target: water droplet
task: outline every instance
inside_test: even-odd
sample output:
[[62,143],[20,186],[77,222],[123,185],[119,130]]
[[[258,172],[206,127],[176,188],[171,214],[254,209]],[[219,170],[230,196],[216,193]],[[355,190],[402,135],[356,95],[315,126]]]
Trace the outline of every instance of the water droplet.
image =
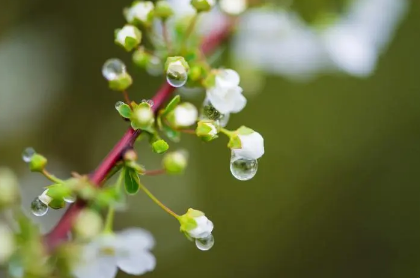
[[70,204],[75,202],[77,198],[75,195],[70,195],[63,198],[63,199],[65,202]]
[[118,112],[119,108],[120,107],[125,104],[124,102],[120,101],[119,101],[115,103],[115,108]]
[[23,152],[22,155],[22,157],[24,162],[29,163],[34,155],[36,154],[36,151],[31,147],[26,148]]
[[105,62],[102,69],[102,73],[105,78],[109,81],[115,80],[116,79],[121,75],[125,73],[126,73],[126,66],[121,60],[113,58],[115,59],[110,59]]
[[218,122],[216,122],[219,126],[224,127],[227,125],[230,118],[230,114],[228,113],[226,114],[221,114],[221,117],[216,121]]
[[200,119],[206,120],[219,121],[223,121],[222,119],[226,117],[227,117],[227,121],[229,119],[229,115],[227,115],[227,116],[218,111],[211,103],[208,99],[206,99],[203,104],[201,111]]
[[214,238],[212,234],[211,233],[208,237],[201,239],[196,239],[195,242],[197,248],[202,251],[207,251],[211,249],[214,245]]
[[150,99],[144,99],[141,101],[147,103],[151,106],[149,107],[153,107],[154,103],[154,101]]
[[35,200],[31,203],[31,209],[32,213],[36,216],[44,216],[48,211],[48,205],[47,205],[40,200],[38,196],[37,198],[33,199]]
[[188,77],[188,73],[186,67],[179,61],[177,62],[173,62],[169,64],[166,74],[167,82],[172,86],[177,88],[180,87],[184,86],[187,81]]
[[242,158],[237,158],[233,155],[231,160],[230,169],[233,176],[237,179],[243,181],[249,180],[253,178],[256,174],[258,169],[258,161],[256,160],[250,160]]
[[149,74],[153,76],[157,76],[161,75],[163,68],[162,62],[161,61],[158,57],[154,56],[150,58],[148,63],[146,66],[146,70]]

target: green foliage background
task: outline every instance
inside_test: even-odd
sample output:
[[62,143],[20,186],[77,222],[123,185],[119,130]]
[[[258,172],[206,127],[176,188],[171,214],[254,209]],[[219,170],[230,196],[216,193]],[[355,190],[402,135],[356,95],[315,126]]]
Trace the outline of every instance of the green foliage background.
[[[141,194],[131,198],[129,212],[117,215],[117,228],[140,226],[153,232],[157,241],[155,252],[158,262],[157,269],[146,277],[282,277],[286,278],[309,277],[335,278],[358,277],[417,277],[420,273],[420,87],[419,79],[420,50],[420,5],[414,0],[410,11],[386,54],[380,59],[377,72],[371,78],[364,80],[343,76],[324,76],[310,83],[298,84],[273,76],[267,76],[265,88],[258,95],[249,97],[249,105],[241,114],[233,116],[229,128],[245,124],[263,133],[266,141],[266,154],[261,160],[258,175],[250,182],[237,182],[229,172],[229,153],[223,138],[206,145],[193,138],[184,138],[181,146],[191,151],[191,165],[183,177],[159,177],[142,179],[164,203],[181,214],[191,207],[205,211],[215,224],[215,247],[209,252],[200,252],[180,234],[178,224]],[[70,58],[69,83],[55,103],[44,108],[49,116],[28,136],[19,136],[0,142],[0,164],[11,166],[23,176],[27,171],[19,158],[23,147],[33,146],[42,153],[57,158],[71,170],[86,173],[92,170],[124,132],[126,124],[120,120],[113,107],[120,95],[108,90],[99,70],[108,57],[122,57],[128,62],[130,57],[112,43],[113,30],[124,23],[120,10],[130,1],[104,1],[2,0],[0,12],[0,39],[14,27],[40,20],[52,24],[60,21],[60,34],[66,43],[65,55]],[[132,68],[135,85],[131,93],[137,101],[151,96],[162,81]],[[158,167],[159,159],[146,147],[140,147],[140,160],[151,168]],[[12,120],[9,125],[20,125]]]

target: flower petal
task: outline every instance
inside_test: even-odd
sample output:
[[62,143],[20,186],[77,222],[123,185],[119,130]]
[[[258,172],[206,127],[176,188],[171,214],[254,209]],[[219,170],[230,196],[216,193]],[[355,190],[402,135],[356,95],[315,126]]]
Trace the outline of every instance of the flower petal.
[[123,247],[131,250],[132,249],[150,249],[154,247],[155,241],[151,233],[143,229],[139,228],[131,228],[120,232],[117,235],[120,246],[125,246]]
[[86,261],[82,261],[77,267],[73,269],[73,275],[78,278],[114,278],[117,273],[117,269],[115,257],[111,256],[98,256],[92,260]]
[[216,87],[223,88],[230,88],[238,86],[240,82],[240,78],[239,74],[235,71],[231,69],[224,69],[226,70],[221,70],[216,77]]
[[247,99],[241,94],[236,95],[236,101],[235,99],[234,104],[231,110],[231,113],[237,113],[243,110],[247,103]]
[[154,270],[156,264],[156,260],[154,256],[150,252],[143,249],[138,249],[136,250],[131,250],[131,252],[122,256],[117,256],[117,264],[120,269],[125,272],[132,275],[140,275],[150,271]]
[[240,141],[241,139],[242,148],[240,149],[233,149],[232,151],[234,152],[235,156],[247,159],[259,159],[264,153],[264,140],[262,136],[257,132],[253,132],[253,133],[246,135],[239,135]]

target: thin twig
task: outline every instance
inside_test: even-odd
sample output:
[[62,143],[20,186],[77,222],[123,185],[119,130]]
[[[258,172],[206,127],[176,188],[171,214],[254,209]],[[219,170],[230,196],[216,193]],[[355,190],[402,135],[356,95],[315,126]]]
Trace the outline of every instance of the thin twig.
[[[121,160],[122,155],[126,149],[131,147],[141,132],[129,128],[123,136],[90,176],[91,183],[99,187],[101,187],[110,170]],[[50,251],[55,248],[58,244],[66,238],[68,233],[71,229],[74,219],[85,206],[85,202],[80,200],[70,206],[70,207],[50,233],[45,236],[45,243]],[[224,28],[212,33],[204,39],[202,46],[203,53],[207,53],[212,51],[226,39],[232,30],[232,22],[228,22]],[[176,89],[165,82],[160,88],[152,99],[154,104],[152,108],[154,112],[157,112],[164,102],[168,100],[174,91]]]

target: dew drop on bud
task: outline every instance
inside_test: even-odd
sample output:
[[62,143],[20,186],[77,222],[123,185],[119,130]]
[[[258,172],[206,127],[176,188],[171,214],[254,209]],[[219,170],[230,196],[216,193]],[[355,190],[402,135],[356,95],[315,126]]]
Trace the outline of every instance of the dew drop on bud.
[[110,59],[105,62],[102,69],[102,73],[105,78],[109,81],[115,80],[116,79],[121,75],[126,73],[126,66],[121,60],[113,58],[115,59]]
[[147,103],[151,106],[149,107],[153,107],[154,103],[154,101],[150,99],[143,99],[142,102]]
[[71,195],[64,197],[63,199],[65,202],[70,204],[75,202],[77,198],[75,197],[77,196]]
[[26,148],[23,152],[22,155],[22,157],[24,162],[29,163],[34,155],[36,154],[36,151],[31,147]]
[[197,248],[202,251],[207,251],[211,249],[214,245],[214,238],[212,234],[211,233],[208,237],[201,239],[196,239],[195,242]]
[[48,205],[44,204],[38,197],[34,199],[34,200],[31,204],[31,209],[32,213],[36,216],[44,216],[48,211]]
[[179,61],[180,62],[173,62],[169,64],[168,68],[166,73],[167,81],[170,85],[177,88],[180,87],[184,86],[186,83],[188,78],[188,74],[187,70],[183,64]]
[[125,102],[119,101],[115,103],[115,108],[118,112],[119,107],[120,107],[125,104],[123,103]]
[[256,160],[250,160],[242,158],[236,158],[233,154],[232,157],[230,165],[230,169],[233,176],[237,179],[242,181],[246,181],[251,179],[256,175],[258,168],[258,161]]

